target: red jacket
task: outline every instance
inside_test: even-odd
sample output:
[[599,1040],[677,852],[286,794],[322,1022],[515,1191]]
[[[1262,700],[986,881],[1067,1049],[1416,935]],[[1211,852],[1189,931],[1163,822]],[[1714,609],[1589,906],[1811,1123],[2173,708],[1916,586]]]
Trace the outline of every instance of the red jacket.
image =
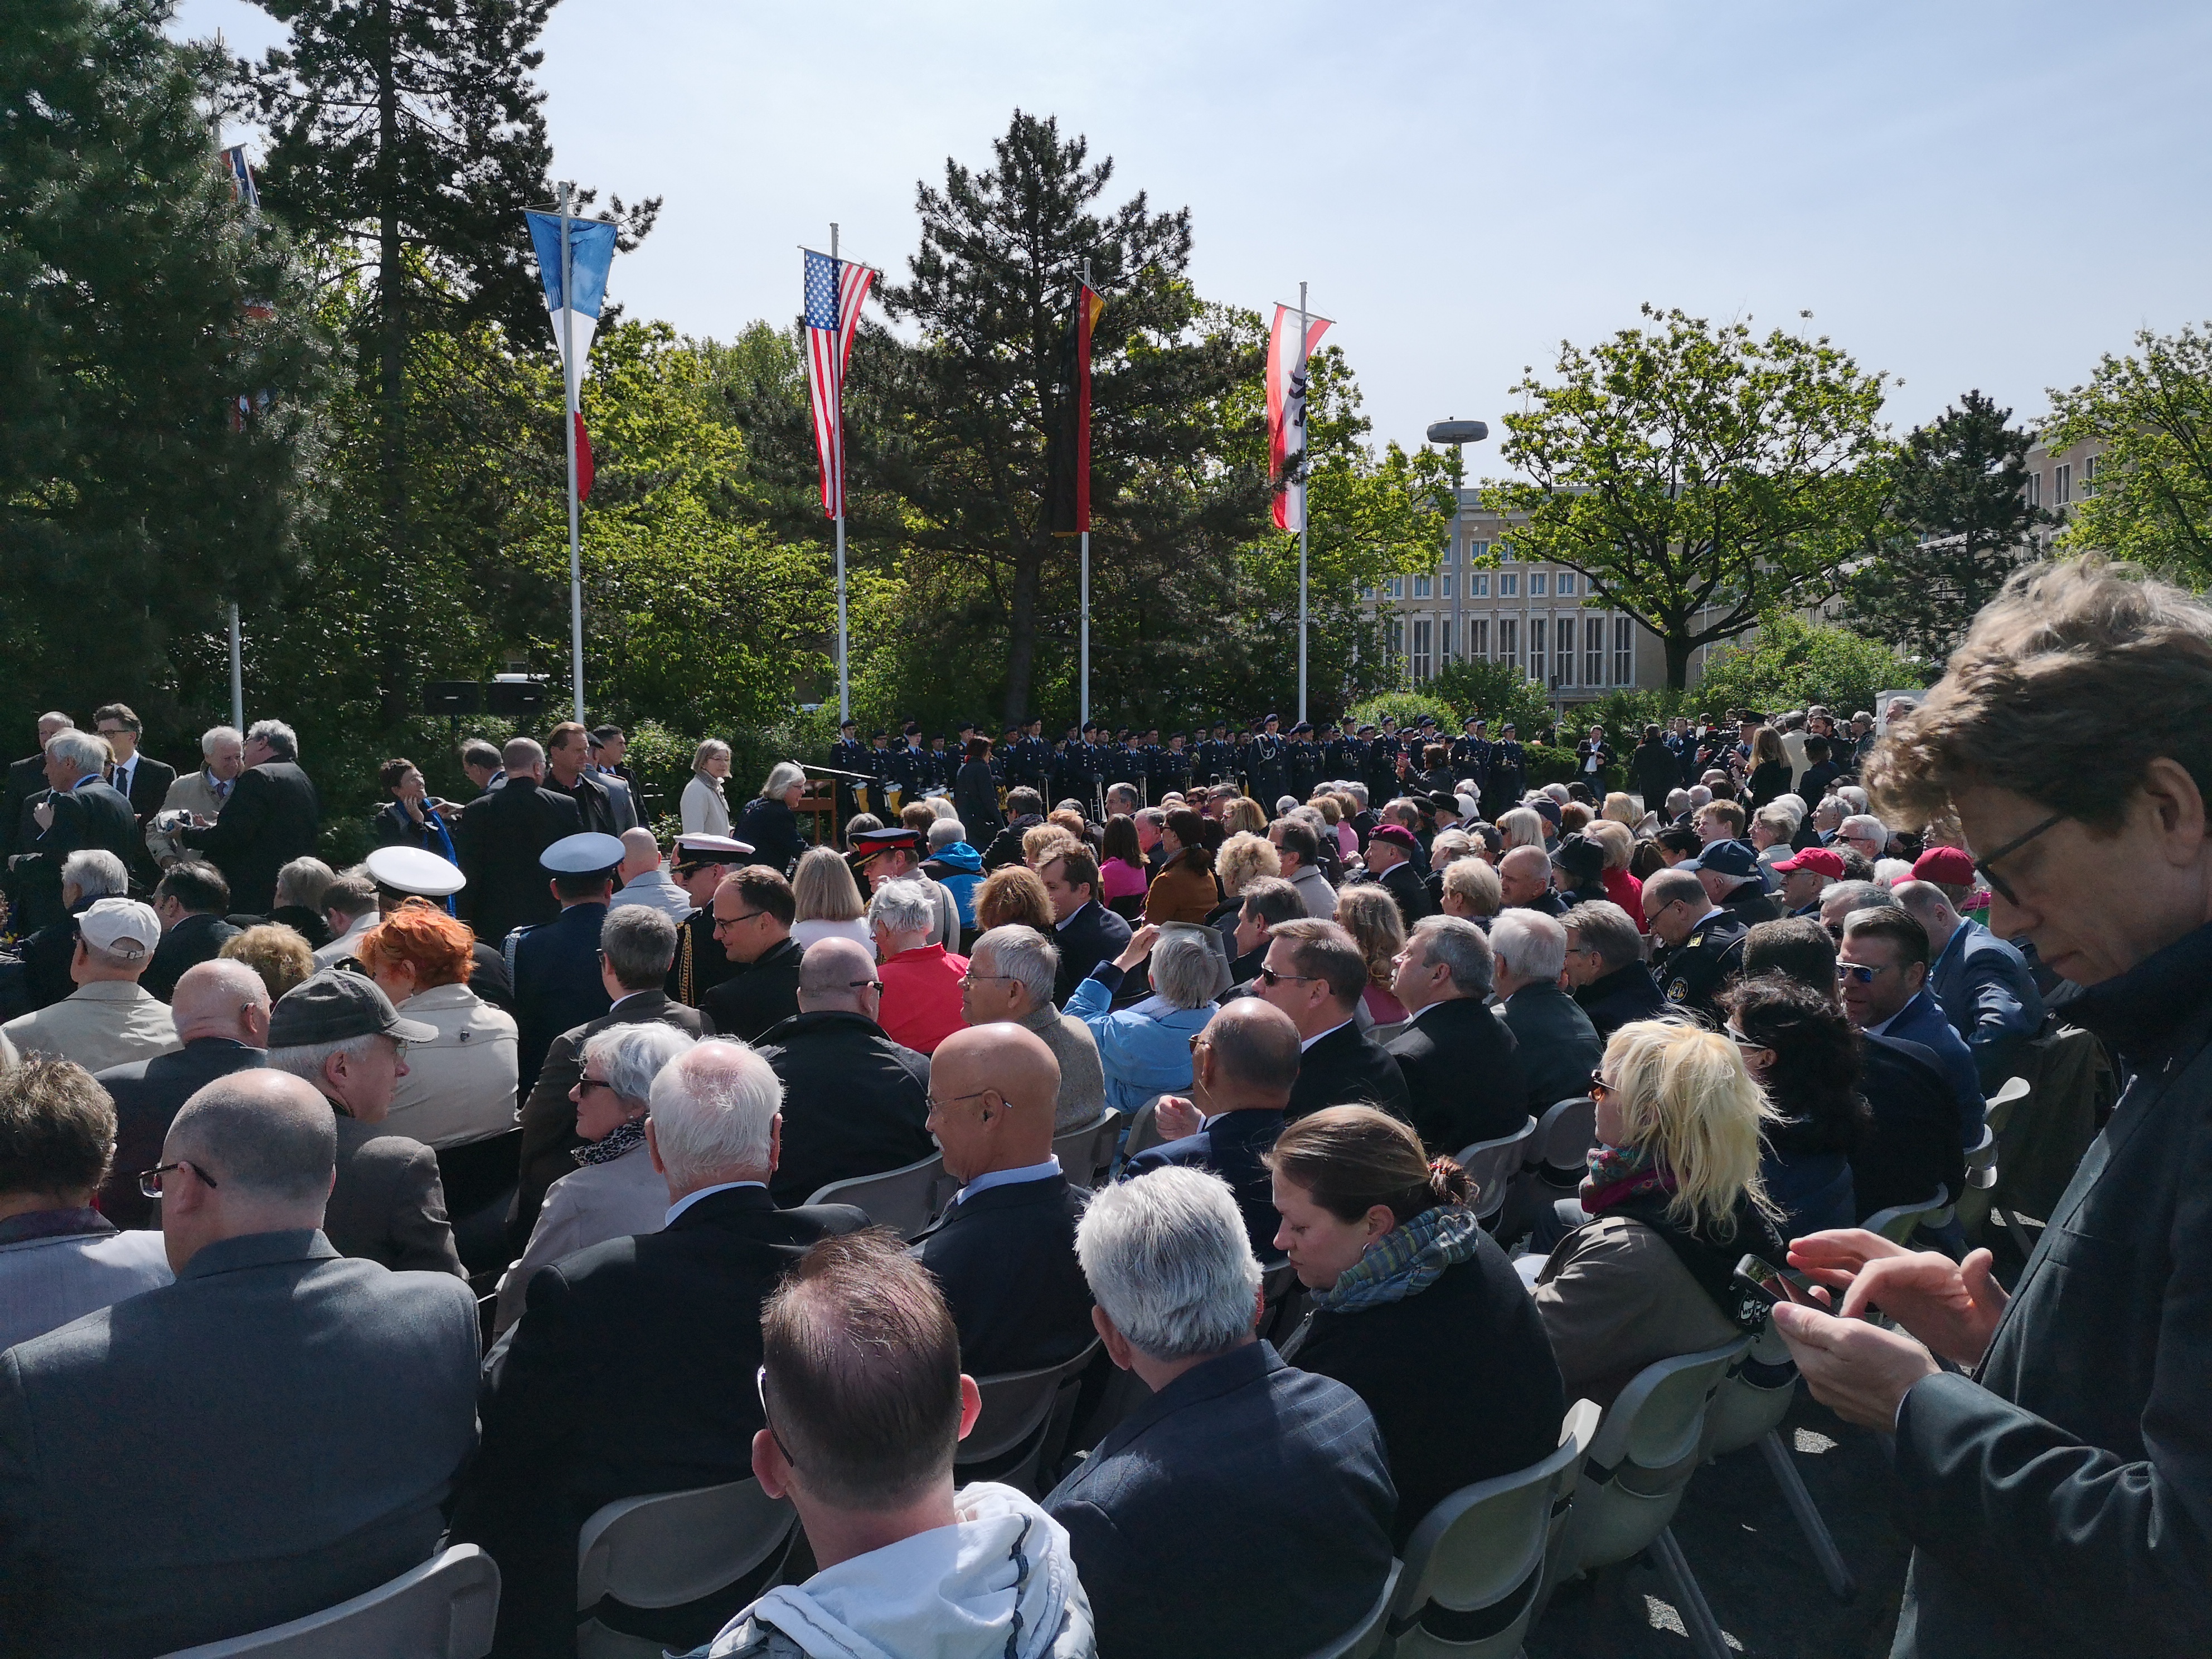
[[960,981],[969,966],[967,957],[948,953],[941,944],[908,950],[879,963],[878,975],[884,986],[877,1023],[893,1041],[927,1055],[950,1034],[964,1027]]

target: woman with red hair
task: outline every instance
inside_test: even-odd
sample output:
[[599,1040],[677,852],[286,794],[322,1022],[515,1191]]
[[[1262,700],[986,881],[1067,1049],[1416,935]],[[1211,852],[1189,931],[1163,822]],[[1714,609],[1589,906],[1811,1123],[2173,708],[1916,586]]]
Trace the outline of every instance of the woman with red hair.
[[436,1027],[437,1038],[409,1046],[406,1075],[398,1080],[386,1126],[389,1133],[412,1138],[435,1150],[477,1142],[516,1127],[517,1026],[511,1016],[482,1001],[468,987],[475,938],[469,926],[419,898],[409,898],[359,940],[358,960],[406,1017]]

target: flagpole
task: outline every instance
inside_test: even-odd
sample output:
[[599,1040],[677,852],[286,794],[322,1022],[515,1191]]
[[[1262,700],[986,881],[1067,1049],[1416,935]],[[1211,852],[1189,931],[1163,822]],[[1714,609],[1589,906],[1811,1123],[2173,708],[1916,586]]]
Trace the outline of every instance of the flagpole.
[[[832,417],[836,423],[832,452],[836,457],[835,534],[837,628],[837,661],[841,723],[850,719],[847,579],[846,575],[844,465],[842,415],[843,362],[840,353],[836,366],[837,380]],[[839,225],[830,222],[833,273],[839,257]]]
[[571,230],[574,183],[563,182],[561,188],[562,336],[564,380],[564,422],[568,464],[568,503],[571,598],[572,682],[574,696],[574,718],[580,725],[585,720],[584,641],[581,607],[580,520],[576,432],[579,398],[573,339],[574,300]]
[[[1308,596],[1309,556],[1307,488],[1310,424],[1306,418],[1310,405],[1310,385],[1309,380],[1300,400],[1299,497],[1299,603],[1297,712],[1301,725],[1308,720],[1308,643],[1309,604]],[[1300,345],[1298,373],[1305,375],[1308,348],[1307,283],[1300,282]]]
[[228,607],[228,638],[232,725],[241,732],[245,728],[243,711],[241,630],[239,605],[234,600]]
[[[1081,530],[1079,562],[1080,670],[1079,721],[1086,725],[1090,719],[1089,532],[1086,522]],[[1078,293],[1079,334],[1081,327],[1080,313],[1086,304],[1090,277],[1090,261],[1086,256],[1082,262],[1082,288]]]

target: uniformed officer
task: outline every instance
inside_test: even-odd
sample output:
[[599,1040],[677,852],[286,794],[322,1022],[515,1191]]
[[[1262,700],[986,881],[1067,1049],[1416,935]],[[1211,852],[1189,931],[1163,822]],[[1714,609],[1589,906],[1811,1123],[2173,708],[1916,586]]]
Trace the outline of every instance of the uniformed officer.
[[1643,909],[1652,934],[1665,948],[1653,958],[1652,971],[1669,1003],[1718,1030],[1724,1022],[1717,1003],[1720,993],[1741,974],[1744,943],[1748,930],[1742,921],[1713,903],[1696,874],[1679,868],[1656,872],[1643,885]]
[[515,992],[518,1036],[518,1087],[520,1097],[526,1097],[554,1036],[607,1012],[611,1002],[599,971],[599,937],[624,851],[620,839],[603,833],[587,832],[555,841],[539,856],[562,911],[552,922],[512,930],[504,942],[505,960]]
[[1148,804],[1158,802],[1166,792],[1165,750],[1160,740],[1160,733],[1157,728],[1149,728],[1145,732],[1139,747],[1143,758],[1144,777],[1146,781],[1146,799]]
[[1343,777],[1346,781],[1357,781],[1364,786],[1367,783],[1373,738],[1376,729],[1372,723],[1361,723],[1355,731],[1348,726],[1343,746]]
[[751,861],[755,848],[732,837],[701,834],[689,834],[678,836],[671,860],[671,876],[696,907],[678,928],[677,950],[666,988],[666,995],[690,1006],[699,1006],[707,993],[738,971],[716,938],[712,907],[714,890],[726,876]]
[[1043,735],[1044,722],[1041,717],[1032,717],[1027,724],[1023,743],[1028,758],[1026,781],[1042,793],[1048,787],[1050,777],[1051,746]]
[[[841,723],[838,739],[833,746],[832,767],[842,771],[872,775],[872,751],[860,738],[857,723],[848,719]],[[860,811],[866,785],[840,778],[836,782],[836,822],[840,826]]]
[[[453,896],[466,885],[466,878],[456,863],[420,848],[394,844],[373,850],[365,860],[365,872],[376,887],[380,915],[388,915],[410,898],[421,898],[453,914]],[[472,967],[468,988],[481,999],[513,1015],[515,1007],[513,983],[501,951],[478,941],[472,945]],[[359,959],[349,957],[343,961],[355,964]]]
[[1482,733],[1482,722],[1478,716],[1470,715],[1462,721],[1462,734],[1452,742],[1449,750],[1449,763],[1455,779],[1473,779],[1480,788],[1486,778],[1491,745]]
[[1164,757],[1165,764],[1164,781],[1168,789],[1182,793],[1188,797],[1193,787],[1193,772],[1194,759],[1189,748],[1189,734],[1179,732],[1170,734]]
[[1381,730],[1369,744],[1367,780],[1372,800],[1378,805],[1398,793],[1398,763],[1404,751],[1394,716],[1384,715]]
[[1251,790],[1271,819],[1274,817],[1277,801],[1290,790],[1289,756],[1279,730],[1279,717],[1272,712],[1265,716],[1252,744]]
[[1524,750],[1517,739],[1516,726],[1510,721],[1501,727],[1499,739],[1492,747],[1484,797],[1491,819],[1520,802],[1526,777]]

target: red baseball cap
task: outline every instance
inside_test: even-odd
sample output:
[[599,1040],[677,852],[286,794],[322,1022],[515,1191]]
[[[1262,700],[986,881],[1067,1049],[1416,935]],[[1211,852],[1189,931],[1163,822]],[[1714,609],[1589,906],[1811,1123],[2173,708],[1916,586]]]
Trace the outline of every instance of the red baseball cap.
[[1972,855],[1961,848],[1937,847],[1924,851],[1912,866],[1912,878],[1942,884],[1970,887],[1977,884],[1978,877]]
[[1808,848],[1796,854],[1791,859],[1776,863],[1771,867],[1777,874],[1789,873],[1800,869],[1811,869],[1831,879],[1841,879],[1846,868],[1840,856],[1826,848],[1814,846]]

